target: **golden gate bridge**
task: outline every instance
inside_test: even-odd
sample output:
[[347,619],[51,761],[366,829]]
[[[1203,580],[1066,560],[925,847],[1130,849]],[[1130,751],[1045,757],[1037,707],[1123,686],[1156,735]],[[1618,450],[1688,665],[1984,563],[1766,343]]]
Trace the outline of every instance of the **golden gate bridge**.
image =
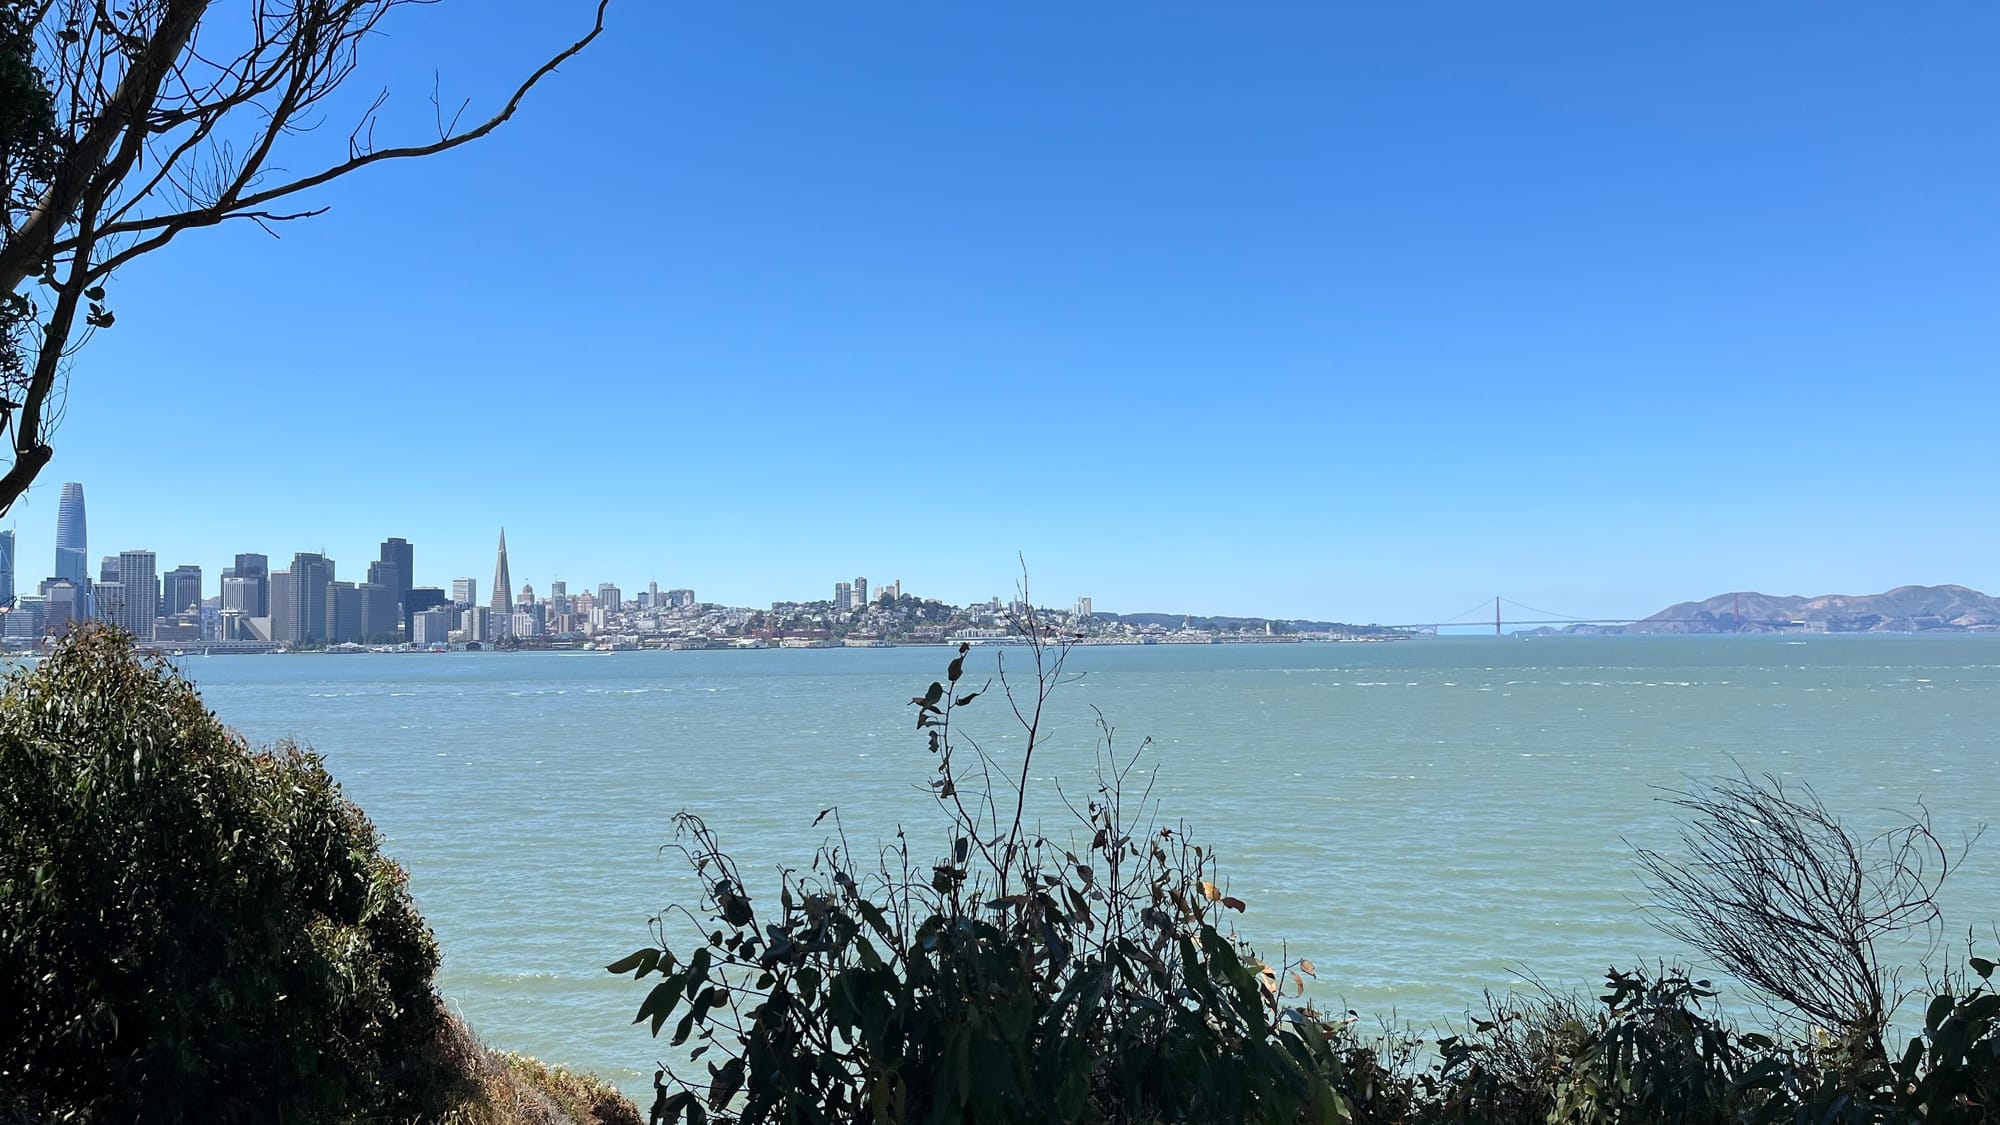
[[[1484,599],[1477,605],[1441,621],[1381,626],[1391,629],[1438,634],[1442,629],[1483,628],[1491,625],[1495,636],[1502,636],[1509,627],[1569,626],[1575,625],[1616,626],[1636,624],[1641,622],[1662,623],[1713,624],[1715,619],[1706,617],[1621,619],[1572,616],[1530,606],[1496,595],[1491,601],[1491,619],[1484,616],[1488,604]],[[1791,621],[1745,620],[1742,615],[1741,599],[1738,595],[1732,621],[1733,627],[1739,630],[1747,626],[1782,626],[1799,624]],[[1506,606],[1519,613],[1538,615],[1531,617],[1505,617]]]

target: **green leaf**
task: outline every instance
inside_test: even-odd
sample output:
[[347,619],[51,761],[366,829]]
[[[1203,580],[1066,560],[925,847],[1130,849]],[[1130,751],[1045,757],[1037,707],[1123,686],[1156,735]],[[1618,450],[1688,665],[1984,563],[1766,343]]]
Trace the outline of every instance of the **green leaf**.
[[658,965],[661,953],[660,949],[648,948],[639,950],[606,967],[606,971],[614,975],[621,975],[638,969],[635,978],[642,977]]

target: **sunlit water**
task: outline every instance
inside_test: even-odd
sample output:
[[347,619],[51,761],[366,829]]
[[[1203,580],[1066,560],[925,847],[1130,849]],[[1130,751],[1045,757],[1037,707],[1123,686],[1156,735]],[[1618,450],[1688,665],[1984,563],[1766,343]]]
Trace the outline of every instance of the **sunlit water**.
[[[1675,952],[1640,916],[1629,844],[1671,845],[1671,822],[1654,788],[1737,768],[1806,780],[1857,824],[1882,825],[1921,798],[1952,836],[2000,810],[1994,731],[2000,728],[2000,637],[1442,639],[1385,644],[1083,648],[1070,658],[1081,680],[1060,692],[1036,780],[1087,791],[1099,709],[1124,741],[1152,737],[1159,809],[1220,849],[1230,890],[1250,903],[1240,926],[1261,946],[1315,959],[1326,1001],[1425,1025],[1531,977],[1560,985],[1593,985],[1606,968]],[[938,841],[940,818],[922,783],[933,765],[906,702],[943,671],[946,649],[224,657],[181,661],[221,718],[260,742],[290,737],[314,746],[387,837],[445,951],[442,990],[490,1043],[596,1071],[637,1092],[666,1048],[629,1023],[646,987],[605,974],[602,966],[647,942],[646,918],[692,889],[679,864],[658,852],[682,807],[705,815],[753,878],[807,858],[824,833],[809,822],[836,804],[854,841],[889,839],[901,823],[921,845]],[[1948,895],[1956,936],[2000,918],[2000,841],[1988,841],[1958,873]],[[996,691],[963,716],[1002,755],[1019,746]],[[1045,828],[1066,831],[1058,804],[1041,801]],[[984,680],[996,656],[976,652],[972,679]]]

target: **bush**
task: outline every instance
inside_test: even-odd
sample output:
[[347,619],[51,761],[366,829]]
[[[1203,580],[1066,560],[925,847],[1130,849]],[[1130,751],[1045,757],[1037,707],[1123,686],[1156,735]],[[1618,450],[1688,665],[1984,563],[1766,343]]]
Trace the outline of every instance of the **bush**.
[[0,696],[0,1009],[16,1018],[0,1041],[0,1102],[22,1120],[341,1120],[432,1115],[445,1103],[449,1073],[433,1063],[441,1012],[431,984],[439,953],[410,900],[404,871],[381,854],[375,830],[326,773],[319,757],[290,745],[255,753],[204,709],[194,690],[163,663],[136,659],[126,639],[108,630],[82,629],[36,666],[10,675]]
[[[1336,1031],[1309,1007],[1284,1001],[1302,992],[1310,962],[1271,965],[1239,941],[1227,919],[1245,905],[1218,886],[1214,856],[1126,790],[1138,754],[1115,751],[1106,727],[1096,793],[1074,803],[1078,831],[1071,847],[1024,829],[1023,806],[1044,705],[1062,678],[1063,649],[1035,643],[1033,682],[1002,684],[1025,731],[1020,760],[1000,762],[953,736],[954,715],[986,693],[965,683],[966,648],[912,705],[938,766],[931,785],[949,829],[945,854],[934,863],[916,861],[900,838],[885,862],[859,868],[844,843],[829,843],[808,872],[785,872],[772,910],[762,909],[706,823],[685,812],[678,819],[680,845],[704,887],[702,904],[652,920],[658,942],[608,967],[612,972],[661,977],[639,1008],[637,1018],[687,1052],[662,1098],[672,1119],[702,1120],[710,1111],[743,1122],[1333,1122],[1349,1117]],[[689,942],[672,949],[675,921],[688,923]]]

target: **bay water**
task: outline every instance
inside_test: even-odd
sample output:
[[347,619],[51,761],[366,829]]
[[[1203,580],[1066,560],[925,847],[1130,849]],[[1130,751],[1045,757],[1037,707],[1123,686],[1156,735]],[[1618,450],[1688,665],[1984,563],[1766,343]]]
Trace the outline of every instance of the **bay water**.
[[[1263,951],[1314,959],[1321,1003],[1427,1027],[1477,1007],[1488,989],[1594,987],[1606,968],[1686,954],[1646,924],[1631,846],[1673,847],[1673,819],[1659,788],[1741,770],[1808,784],[1860,829],[1889,827],[1921,800],[1947,840],[1959,840],[2000,809],[2000,635],[1448,638],[1365,644],[1103,646],[1074,649],[1045,725],[1050,739],[1033,764],[1031,814],[1054,837],[1072,830],[1055,788],[1086,799],[1105,719],[1126,751],[1152,739],[1139,768],[1163,823],[1181,823],[1220,853],[1227,891],[1248,901],[1238,927]],[[804,866],[832,824],[811,821],[832,806],[859,853],[905,829],[919,857],[942,855],[945,823],[925,785],[935,767],[908,701],[943,674],[948,648],[870,650],[193,657],[178,661],[218,716],[259,744],[290,738],[316,748],[411,872],[414,896],[443,946],[442,991],[490,1044],[593,1071],[636,1093],[668,1050],[630,1020],[649,983],[606,975],[604,965],[649,942],[647,918],[699,891],[668,845],[677,809],[704,815],[759,894],[772,899],[779,865]],[[1975,929],[1990,957],[2000,910],[2000,836],[1974,848],[1944,894],[1952,942]],[[1022,737],[997,686],[958,720],[1001,760],[1017,760]],[[984,683],[1002,658],[1018,690],[1029,681],[1028,652],[975,648],[966,682]]]

